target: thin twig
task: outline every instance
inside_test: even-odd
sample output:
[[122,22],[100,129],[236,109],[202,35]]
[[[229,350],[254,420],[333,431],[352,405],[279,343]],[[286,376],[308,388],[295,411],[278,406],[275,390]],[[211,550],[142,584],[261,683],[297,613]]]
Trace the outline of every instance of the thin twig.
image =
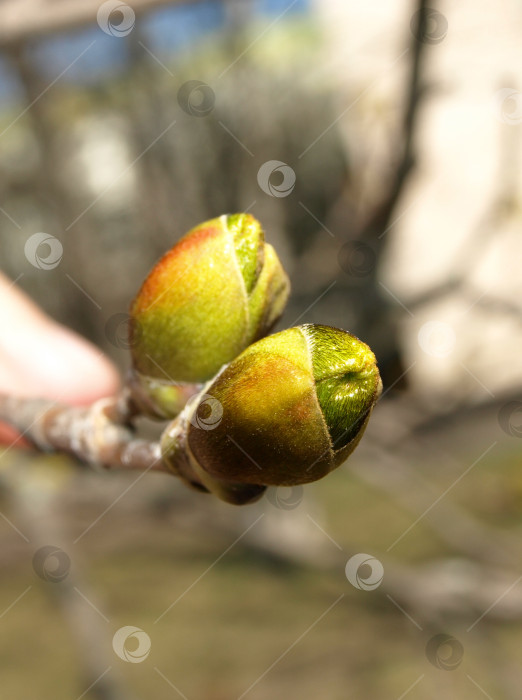
[[[422,72],[425,54],[425,42],[418,37],[414,37],[411,44],[411,59],[406,87],[405,109],[397,138],[399,145],[397,162],[392,168],[392,174],[389,179],[389,187],[380,201],[361,228],[358,238],[362,240],[368,239],[375,241],[378,235],[385,231],[388,226],[393,212],[402,194],[408,177],[415,163],[415,156],[414,147],[417,128],[420,103],[425,91],[422,79]],[[427,22],[427,0],[418,0],[417,5],[418,27],[417,33],[419,37],[423,35]]]

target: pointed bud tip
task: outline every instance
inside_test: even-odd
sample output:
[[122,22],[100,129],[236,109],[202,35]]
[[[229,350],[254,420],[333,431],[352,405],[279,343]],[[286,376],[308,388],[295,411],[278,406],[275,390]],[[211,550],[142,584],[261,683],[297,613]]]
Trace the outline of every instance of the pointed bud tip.
[[245,283],[247,293],[251,292],[257,281],[264,261],[264,233],[260,223],[251,214],[240,213],[223,217],[226,221],[226,228],[229,230],[233,237],[235,249],[238,265]]

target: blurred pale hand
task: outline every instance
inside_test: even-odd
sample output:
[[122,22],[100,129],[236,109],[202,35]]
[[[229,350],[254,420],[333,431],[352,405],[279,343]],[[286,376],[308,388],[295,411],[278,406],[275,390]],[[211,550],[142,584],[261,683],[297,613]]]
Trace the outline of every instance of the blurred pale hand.
[[[0,392],[16,395],[49,398],[72,404],[87,404],[99,398],[113,394],[118,390],[119,380],[116,368],[97,348],[81,337],[50,319],[22,292],[0,273]],[[0,424],[0,443],[11,443],[17,433],[8,426]]]

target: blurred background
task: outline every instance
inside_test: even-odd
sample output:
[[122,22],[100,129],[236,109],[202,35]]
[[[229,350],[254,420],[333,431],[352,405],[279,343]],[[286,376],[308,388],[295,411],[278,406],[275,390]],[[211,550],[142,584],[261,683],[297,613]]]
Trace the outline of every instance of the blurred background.
[[6,448],[0,456],[0,662],[3,698],[138,700],[142,698],[204,700],[307,698],[346,699],[519,698],[522,684],[522,545],[522,398],[521,261],[522,7],[509,0],[489,4],[386,0],[368,4],[347,0],[108,0],[3,0],[0,4],[0,267],[55,318],[93,340],[125,370],[128,365],[127,314],[129,303],[153,262],[193,225],[226,212],[249,211],[260,219],[291,277],[293,294],[279,328],[314,321],[348,329],[370,344],[378,358],[385,389],[363,441],[348,463],[327,479],[302,488],[272,490],[257,504],[238,509],[189,491],[168,475],[86,471],[63,457],[44,457]]

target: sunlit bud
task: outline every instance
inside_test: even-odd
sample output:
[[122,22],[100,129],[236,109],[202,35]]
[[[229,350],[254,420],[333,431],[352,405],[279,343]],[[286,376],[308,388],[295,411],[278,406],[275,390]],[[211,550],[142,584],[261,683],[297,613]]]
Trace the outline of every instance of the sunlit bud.
[[303,325],[266,337],[249,347],[223,370],[204,390],[200,396],[189,403],[180,418],[165,431],[162,443],[164,457],[176,471],[178,462],[183,462],[185,473],[192,471],[195,480],[225,500],[238,503],[254,500],[247,488],[258,487],[253,496],[258,496],[264,486],[302,484],[319,479],[344,462],[359,442],[382,388],[374,354],[367,345],[345,331],[323,325]]
[[258,221],[249,214],[235,214],[210,220],[194,228],[160,259],[144,282],[131,307],[131,334],[130,343],[134,370],[140,377],[151,378],[162,383],[184,382],[197,383],[207,381],[251,343],[267,334],[283,312],[289,293],[288,279],[273,248],[264,242],[264,233]]

